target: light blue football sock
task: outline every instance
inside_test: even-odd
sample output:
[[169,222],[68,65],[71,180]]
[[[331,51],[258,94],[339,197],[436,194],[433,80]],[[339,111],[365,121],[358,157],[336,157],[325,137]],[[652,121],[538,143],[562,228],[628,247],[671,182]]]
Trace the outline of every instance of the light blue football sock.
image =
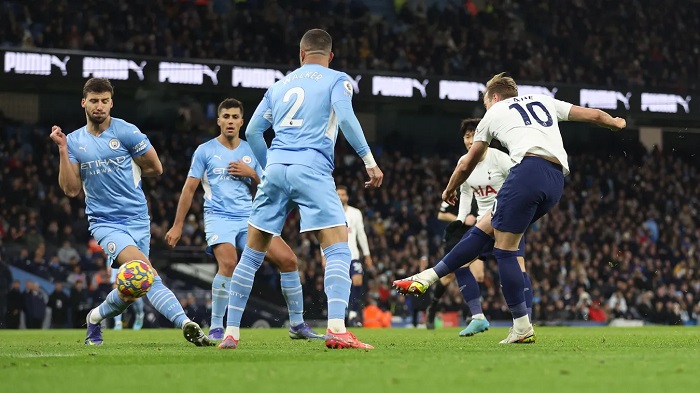
[[254,281],[255,274],[262,264],[265,253],[254,250],[246,246],[242,254],[239,262],[234,270],[231,280],[228,307],[227,327],[240,327],[241,318],[248,300]]
[[189,319],[186,315],[180,303],[171,290],[170,290],[163,284],[160,276],[156,276],[154,279],[153,286],[147,294],[147,296],[154,308],[173,323],[175,327],[182,328],[183,324]]
[[136,315],[136,316],[143,315],[144,313],[144,303],[143,298],[139,298],[132,304],[132,308]]
[[322,250],[326,258],[326,266],[324,280],[324,286],[328,301],[328,319],[343,319],[344,321],[350,293],[351,281],[349,274],[351,255],[347,242],[339,242],[331,245]]
[[219,328],[223,328],[223,320],[229,300],[229,290],[231,278],[218,274],[216,274],[212,282],[212,306],[211,329]]
[[98,311],[101,319],[114,318],[121,315],[129,306],[130,304],[124,301],[120,298],[116,289],[113,289],[107,296],[104,302],[98,306]]
[[286,300],[288,308],[291,326],[298,326],[304,322],[303,315],[304,310],[303,299],[303,293],[298,270],[291,272],[280,272],[281,280],[281,286],[282,292]]

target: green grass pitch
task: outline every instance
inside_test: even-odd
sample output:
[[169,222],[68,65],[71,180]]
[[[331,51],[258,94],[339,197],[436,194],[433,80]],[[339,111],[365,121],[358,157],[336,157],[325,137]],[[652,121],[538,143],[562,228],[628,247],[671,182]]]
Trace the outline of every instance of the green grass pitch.
[[507,329],[493,329],[470,338],[459,338],[457,329],[440,329],[433,331],[419,329],[353,330],[359,338],[377,347],[371,351],[326,349],[322,341],[292,341],[282,329],[243,330],[240,348],[223,352],[215,347],[197,348],[185,341],[178,330],[104,331],[105,344],[99,348],[83,346],[84,330],[0,331],[0,391],[8,393],[37,392],[128,392],[160,393],[183,392],[229,392],[236,393],[265,392],[358,392],[489,392],[650,392],[661,393],[698,391],[700,387],[700,329],[675,327],[617,328],[564,328],[538,327],[538,343],[527,345],[498,345],[499,341],[507,335]]

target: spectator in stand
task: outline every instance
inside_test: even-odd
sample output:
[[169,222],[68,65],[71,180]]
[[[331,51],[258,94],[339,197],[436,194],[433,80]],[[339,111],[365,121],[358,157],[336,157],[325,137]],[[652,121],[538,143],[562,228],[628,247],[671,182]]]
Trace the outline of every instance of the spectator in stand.
[[52,312],[51,315],[51,328],[67,328],[70,301],[69,300],[69,296],[65,293],[62,282],[56,282],[55,285],[54,292],[49,296],[48,305]]
[[7,302],[6,321],[8,329],[19,329],[22,311],[23,311],[25,302],[24,295],[21,291],[21,282],[15,279],[7,295]]
[[88,312],[92,309],[93,302],[91,300],[84,281],[78,280],[71,289],[70,294],[69,303],[71,310],[71,320],[73,328],[81,328],[85,325]]
[[0,249],[0,329],[6,328],[6,315],[8,307],[8,295],[12,285],[13,279],[12,273],[9,267],[6,263]]
[[41,329],[46,315],[46,301],[42,292],[39,286],[35,281],[27,280],[25,284],[24,300],[25,300],[24,308],[25,322],[27,329]]

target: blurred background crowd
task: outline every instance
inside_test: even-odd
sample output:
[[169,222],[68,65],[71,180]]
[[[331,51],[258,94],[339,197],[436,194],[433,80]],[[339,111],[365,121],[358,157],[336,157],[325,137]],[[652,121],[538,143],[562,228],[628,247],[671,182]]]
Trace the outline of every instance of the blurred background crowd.
[[6,0],[0,8],[0,44],[28,48],[56,48],[186,58],[221,59],[266,64],[296,66],[298,40],[305,31],[321,24],[335,39],[336,68],[343,69],[405,72],[482,78],[482,69],[507,70],[518,80],[593,84],[601,86],[624,86],[669,87],[681,92],[697,88],[700,71],[700,7],[684,0],[611,2],[607,0],[577,0],[564,2],[544,0],[364,0],[160,0],[144,3],[137,0],[102,1],[98,0]]

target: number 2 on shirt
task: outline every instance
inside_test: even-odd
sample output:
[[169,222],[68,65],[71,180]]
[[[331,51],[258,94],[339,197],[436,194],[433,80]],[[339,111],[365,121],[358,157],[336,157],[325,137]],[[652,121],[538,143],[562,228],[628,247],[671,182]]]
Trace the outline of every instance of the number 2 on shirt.
[[286,92],[283,98],[283,102],[289,102],[293,96],[297,96],[293,104],[290,109],[287,113],[282,119],[281,126],[286,127],[301,127],[303,123],[303,119],[295,119],[294,117],[300,108],[305,98],[305,91],[300,87],[293,87]]

